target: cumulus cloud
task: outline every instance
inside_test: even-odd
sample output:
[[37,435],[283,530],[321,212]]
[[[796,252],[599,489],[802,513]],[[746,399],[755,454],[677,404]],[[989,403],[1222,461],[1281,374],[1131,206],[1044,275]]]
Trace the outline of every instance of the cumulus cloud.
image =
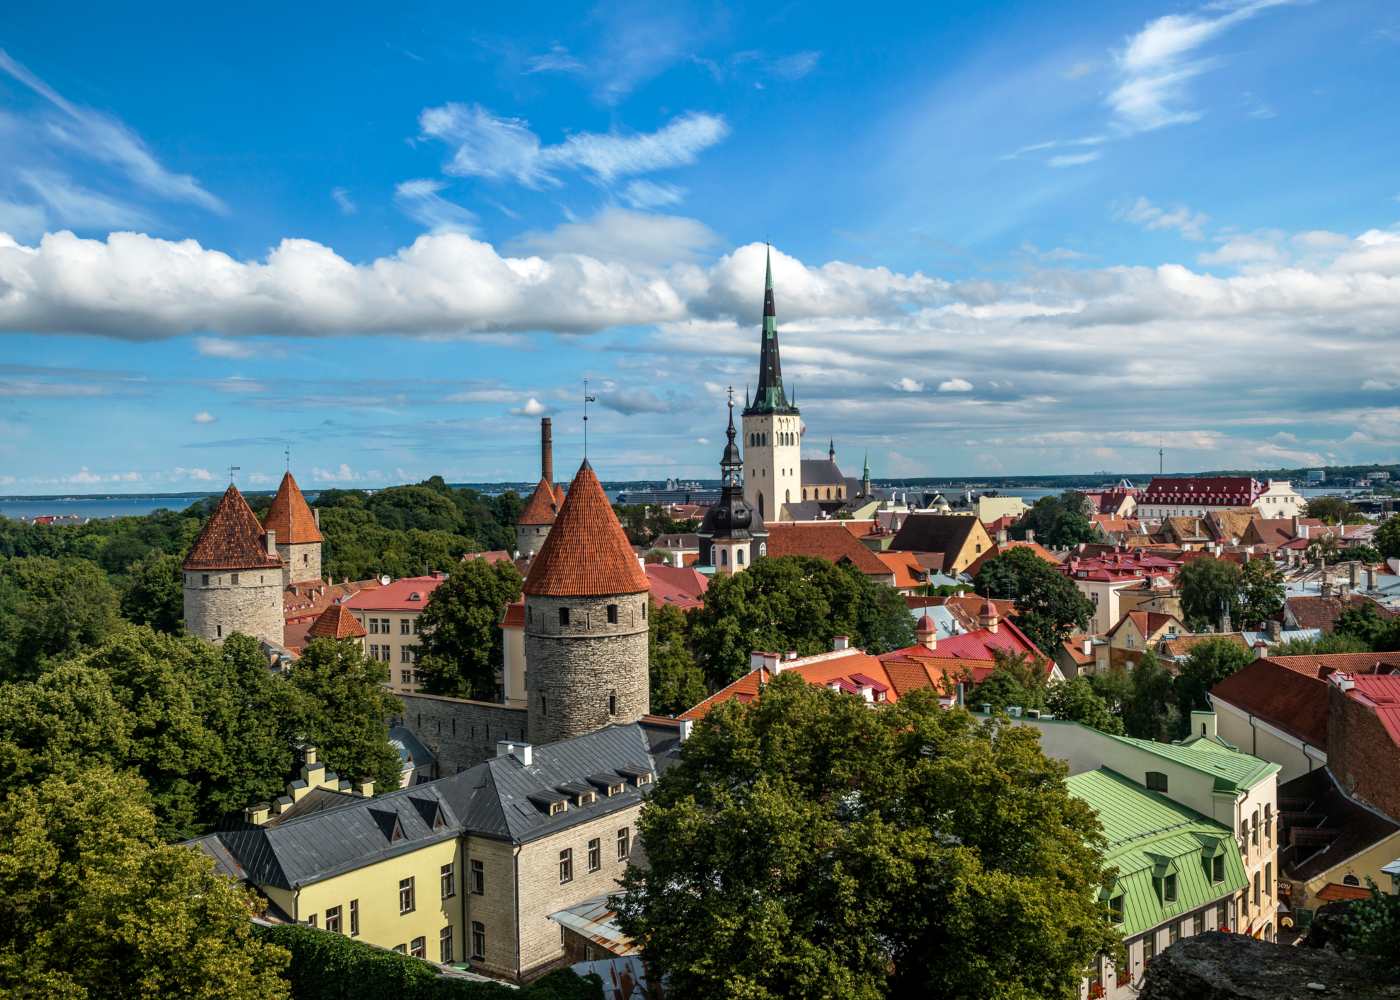
[[312,473],[313,480],[324,482],[352,482],[363,478],[346,463],[342,463],[332,470],[313,466]]
[[938,387],[938,391],[942,393],[963,393],[972,391],[974,385],[965,379],[956,377],[941,382]]
[[925,383],[907,376],[904,376],[895,381],[890,383],[890,387],[900,392],[912,393],[916,393],[924,391]]
[[179,480],[191,480],[201,482],[209,482],[214,480],[213,474],[207,469],[199,467],[191,468],[177,467],[173,469],[171,478]]
[[544,145],[524,119],[497,116],[481,106],[452,103],[423,110],[418,121],[423,135],[442,141],[454,150],[443,170],[452,175],[514,181],[534,189],[559,185],[558,173],[579,170],[604,183],[620,178],[693,163],[699,153],[723,140],[730,130],[723,116],[699,112],[684,112],[653,133],[574,133],[555,145]]
[[206,410],[197,412],[193,417],[193,422],[197,424],[210,424],[217,421],[217,417]]
[[546,405],[534,396],[530,396],[521,406],[511,409],[510,413],[515,416],[532,417],[544,416],[553,412],[552,408]]
[[677,216],[649,214],[612,207],[602,210],[589,219],[564,223],[552,230],[526,232],[509,243],[509,249],[523,253],[552,257],[563,254],[587,256],[629,262],[649,268],[660,262],[684,259],[713,248],[719,241],[718,235],[698,220]]
[[660,413],[669,412],[673,407],[671,402],[658,396],[648,388],[611,386],[600,389],[597,393],[597,400],[601,406],[627,416],[643,413]]

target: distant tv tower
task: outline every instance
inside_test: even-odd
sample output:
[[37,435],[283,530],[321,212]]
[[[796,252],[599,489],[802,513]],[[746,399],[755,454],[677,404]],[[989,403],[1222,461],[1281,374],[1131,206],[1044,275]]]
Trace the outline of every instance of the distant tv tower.
[[1159,476],[1164,473],[1164,450],[1161,439],[1159,437],[1159,447],[1158,451],[1159,455]]

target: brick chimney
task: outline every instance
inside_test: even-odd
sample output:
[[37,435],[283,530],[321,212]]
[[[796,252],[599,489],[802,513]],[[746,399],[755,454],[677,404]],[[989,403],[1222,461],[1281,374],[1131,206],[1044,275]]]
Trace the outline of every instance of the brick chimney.
[[544,416],[541,420],[541,475],[544,480],[552,485],[554,483],[552,447],[552,419]]

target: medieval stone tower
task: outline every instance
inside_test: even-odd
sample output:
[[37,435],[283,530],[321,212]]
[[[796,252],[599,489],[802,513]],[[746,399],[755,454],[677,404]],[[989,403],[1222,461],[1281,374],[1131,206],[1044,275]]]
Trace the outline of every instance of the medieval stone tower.
[[528,704],[528,739],[533,743],[546,743],[587,733],[612,724],[634,723],[649,711],[648,640],[649,583],[593,470],[585,459],[570,487],[542,549],[537,554],[524,584],[526,684]]
[[283,563],[277,552],[275,532],[265,530],[235,485],[228,487],[183,563],[183,598],[186,629],[217,644],[236,632],[279,645],[283,642],[284,616],[282,602]]
[[546,417],[541,419],[541,478],[534,491],[528,499],[517,520],[516,535],[516,551],[519,556],[527,558],[541,551],[557,516],[563,497],[554,484],[552,456],[552,418]]
[[289,470],[284,476],[263,521],[265,530],[275,538],[276,550],[282,561],[282,584],[284,588],[294,583],[320,580],[322,536],[319,529],[319,516],[308,504]]
[[755,394],[742,413],[744,475],[743,480],[744,500],[763,523],[784,520],[784,505],[802,501],[801,442],[803,431],[799,409],[787,399],[782,379],[770,254],[766,269],[759,379]]

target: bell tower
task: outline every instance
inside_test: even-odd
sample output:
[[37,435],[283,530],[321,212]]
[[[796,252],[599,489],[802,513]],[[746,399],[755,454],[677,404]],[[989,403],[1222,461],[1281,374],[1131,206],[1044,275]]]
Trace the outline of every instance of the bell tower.
[[785,519],[784,504],[801,502],[801,447],[802,427],[799,409],[788,401],[782,380],[771,264],[771,247],[767,258],[759,377],[756,391],[742,413],[744,473],[744,498],[759,522],[771,522]]

